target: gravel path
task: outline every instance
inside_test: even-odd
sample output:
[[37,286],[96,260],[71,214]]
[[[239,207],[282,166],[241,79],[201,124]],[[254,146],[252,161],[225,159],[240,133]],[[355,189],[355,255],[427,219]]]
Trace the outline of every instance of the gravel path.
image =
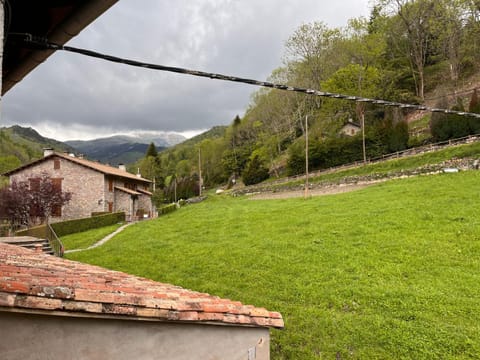
[[71,253],[88,250],[98,247],[104,244],[127,227],[135,223],[136,222],[131,222],[124,225],[123,225],[113,232],[94,244],[84,249],[79,249],[67,250],[63,253]]
[[[376,181],[353,184],[343,184],[322,188],[312,189],[308,191],[308,196],[319,196],[330,195],[349,192],[354,191],[365,188],[374,184],[376,184],[385,180]],[[252,200],[279,199],[283,199],[301,197],[305,196],[304,190],[297,190],[295,191],[285,191],[273,193],[274,192],[264,193],[260,193],[248,195]]]

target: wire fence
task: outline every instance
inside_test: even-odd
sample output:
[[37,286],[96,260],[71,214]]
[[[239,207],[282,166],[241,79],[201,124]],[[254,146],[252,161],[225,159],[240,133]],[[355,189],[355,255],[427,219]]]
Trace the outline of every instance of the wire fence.
[[[480,134],[477,134],[455,139],[434,143],[427,145],[408,149],[388,154],[383,155],[379,157],[367,159],[367,164],[373,164],[389,160],[436,151],[452,146],[472,143],[480,141]],[[339,171],[352,169],[366,164],[362,161],[356,161],[356,162],[320,170],[313,171],[309,172],[309,177],[315,177]],[[301,174],[267,182],[270,185],[277,185],[306,179],[306,174]],[[249,188],[254,189],[265,185],[266,184],[249,186]]]

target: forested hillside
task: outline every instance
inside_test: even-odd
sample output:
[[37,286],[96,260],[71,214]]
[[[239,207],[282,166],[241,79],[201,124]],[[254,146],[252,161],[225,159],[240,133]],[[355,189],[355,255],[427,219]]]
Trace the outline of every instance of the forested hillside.
[[[475,0],[375,0],[369,18],[352,18],[345,28],[332,28],[320,22],[301,25],[286,41],[282,66],[274,70],[268,80],[277,83],[343,94],[473,112],[480,112],[477,91],[480,58],[480,2]],[[137,165],[143,168],[142,174],[157,180],[158,184],[165,185],[165,193],[171,193],[171,179],[176,178],[176,187],[183,182],[191,184],[198,182],[199,163],[205,187],[225,182],[229,179],[242,177],[249,183],[262,180],[266,177],[302,173],[305,160],[305,122],[308,117],[309,140],[309,163],[312,168],[322,168],[363,159],[361,130],[356,136],[340,136],[341,127],[350,121],[361,126],[364,120],[366,157],[370,158],[428,142],[480,132],[479,119],[436,113],[432,118],[430,114],[418,114],[399,109],[275,90],[260,89],[252,95],[252,100],[243,117],[237,116],[223,134],[219,133],[196,142],[189,142],[162,152],[154,158],[145,158]],[[410,119],[419,120],[426,128],[420,131],[409,125]]]
[[61,142],[41,136],[38,132],[31,128],[26,128],[18,126],[0,128],[0,174],[17,167],[32,160],[40,158],[43,154],[43,148],[49,147],[59,151],[74,151],[71,147]]

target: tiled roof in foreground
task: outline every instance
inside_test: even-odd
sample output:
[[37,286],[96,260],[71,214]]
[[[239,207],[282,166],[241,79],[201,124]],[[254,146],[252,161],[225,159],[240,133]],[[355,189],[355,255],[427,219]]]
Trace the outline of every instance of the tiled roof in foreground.
[[50,312],[54,314],[80,314],[98,316],[194,323],[210,323],[214,324],[282,328],[284,324],[281,314],[252,306],[202,293],[187,290],[180,287],[161,283],[123,273],[64,259],[22,248],[18,246],[0,243],[0,308],[15,308],[16,310]]

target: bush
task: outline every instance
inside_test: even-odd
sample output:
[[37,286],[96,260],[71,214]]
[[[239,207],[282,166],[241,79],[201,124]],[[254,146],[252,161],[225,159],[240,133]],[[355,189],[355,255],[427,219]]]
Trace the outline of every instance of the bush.
[[[480,121],[477,119],[455,114],[450,114],[434,113],[430,124],[431,132],[434,141],[444,141],[446,140],[464,137],[470,135],[477,134],[480,130]],[[457,100],[457,104],[451,109],[457,111],[465,111],[460,100]]]
[[162,207],[158,209],[158,215],[164,215],[172,212],[177,210],[177,205],[174,203],[167,205]]
[[242,175],[243,182],[247,185],[251,185],[259,183],[269,178],[269,173],[268,169],[264,166],[260,160],[258,155],[256,155],[250,161],[247,165]]
[[290,176],[301,174],[305,172],[305,151],[304,151],[305,143],[301,141],[299,141],[290,146],[288,150],[287,170],[287,174]]
[[164,197],[167,202],[174,202],[179,199],[186,199],[200,195],[199,194],[199,182],[198,175],[195,174],[191,176],[187,176],[175,179],[172,180],[169,185],[164,188]]
[[125,212],[118,212],[116,213],[111,213],[103,215],[80,219],[70,220],[51,224],[52,228],[59,237],[79,232],[81,232],[96,228],[112,225],[117,223],[125,221]]

